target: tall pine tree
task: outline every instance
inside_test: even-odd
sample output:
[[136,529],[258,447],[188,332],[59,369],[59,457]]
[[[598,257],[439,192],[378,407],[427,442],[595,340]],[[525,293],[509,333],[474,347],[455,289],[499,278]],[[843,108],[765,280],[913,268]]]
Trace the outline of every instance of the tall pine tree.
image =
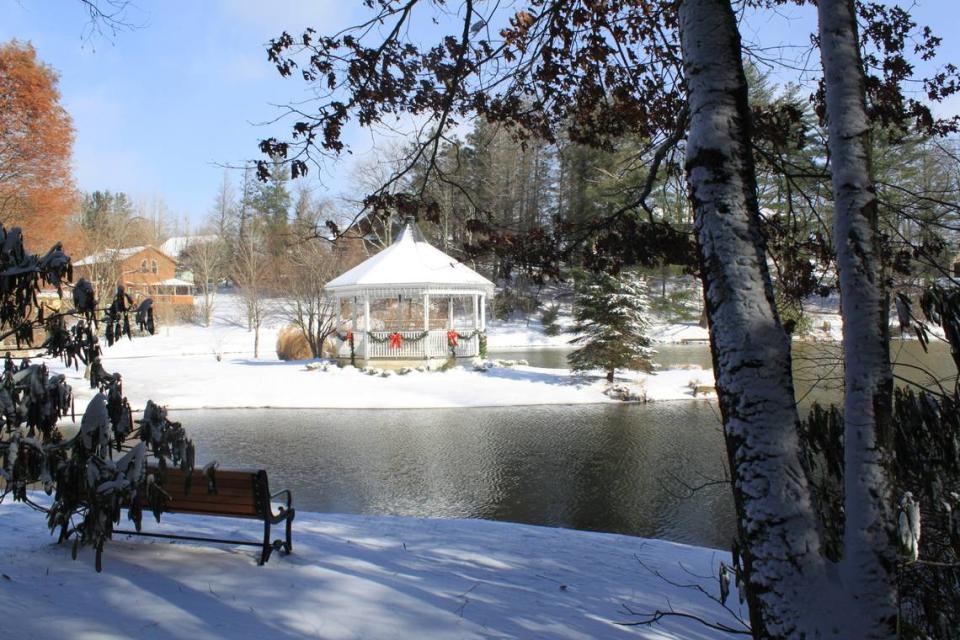
[[274,158],[270,168],[268,179],[257,184],[256,192],[253,196],[252,206],[264,224],[270,254],[274,256],[281,254],[288,239],[291,202],[291,197],[288,185],[290,179],[289,168],[281,162],[279,158]]

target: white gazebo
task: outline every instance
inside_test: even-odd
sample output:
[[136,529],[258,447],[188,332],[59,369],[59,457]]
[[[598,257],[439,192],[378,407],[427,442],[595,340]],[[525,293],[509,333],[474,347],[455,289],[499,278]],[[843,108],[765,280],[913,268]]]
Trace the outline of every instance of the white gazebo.
[[350,359],[352,350],[356,361],[368,364],[377,360],[379,364],[440,361],[453,357],[473,357],[479,355],[481,340],[485,339],[485,300],[494,292],[494,284],[470,268],[427,243],[413,221],[407,221],[402,232],[390,246],[329,282],[324,289],[333,298],[336,311],[339,343],[337,354],[340,359]]

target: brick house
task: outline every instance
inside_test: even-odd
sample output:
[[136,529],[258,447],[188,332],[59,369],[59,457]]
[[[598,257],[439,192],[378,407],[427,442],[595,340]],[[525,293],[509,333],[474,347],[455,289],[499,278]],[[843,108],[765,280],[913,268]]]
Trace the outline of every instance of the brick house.
[[151,296],[157,304],[179,307],[193,306],[194,283],[176,277],[178,265],[174,259],[152,245],[105,250],[83,258],[73,263],[75,280],[83,277],[91,281],[102,296],[118,284],[122,283],[128,293],[139,299]]

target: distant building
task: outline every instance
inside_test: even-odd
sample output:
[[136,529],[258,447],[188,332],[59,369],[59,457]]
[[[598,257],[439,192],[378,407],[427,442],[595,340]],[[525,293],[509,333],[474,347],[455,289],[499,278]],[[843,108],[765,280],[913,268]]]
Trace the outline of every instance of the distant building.
[[169,238],[159,246],[159,250],[179,262],[187,248],[194,244],[214,242],[219,238],[215,235],[195,235],[193,236],[177,236]]
[[194,289],[192,282],[177,277],[177,263],[171,256],[153,246],[148,245],[118,249],[105,250],[73,262],[75,280],[83,276],[93,283],[102,296],[118,284],[122,284],[129,294],[141,297],[152,297],[156,303],[177,306],[192,306]]
[[196,283],[194,275],[189,265],[189,260],[185,260],[189,253],[190,248],[199,245],[215,242],[220,238],[215,235],[196,235],[192,236],[173,236],[161,244],[159,248],[161,252],[173,258],[177,265],[175,277],[195,285]]

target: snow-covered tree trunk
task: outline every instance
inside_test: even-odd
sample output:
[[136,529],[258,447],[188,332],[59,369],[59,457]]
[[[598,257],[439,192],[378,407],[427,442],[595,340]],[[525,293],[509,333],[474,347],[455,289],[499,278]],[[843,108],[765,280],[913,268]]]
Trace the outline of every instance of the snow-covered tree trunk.
[[888,302],[884,285],[879,244],[877,204],[870,164],[870,128],[865,103],[865,83],[853,0],[820,0],[818,7],[822,60],[824,72],[834,203],[834,234],[839,272],[843,322],[845,451],[844,504],[845,519],[842,576],[845,590],[860,604],[860,611],[849,615],[859,617],[864,623],[862,638],[890,637],[895,633],[896,605],[895,579],[896,554],[892,490],[889,469],[892,435],[892,375],[889,358]]
[[814,618],[809,614],[810,586],[824,570],[808,479],[799,460],[798,416],[795,404],[789,340],[777,315],[761,229],[751,148],[747,85],[742,65],[740,37],[729,0],[684,0],[679,7],[681,40],[690,113],[686,168],[692,202],[716,380],[730,464],[752,629],[757,638],[813,637]]
[[256,319],[254,329],[254,358],[257,359],[259,358],[259,350],[260,328],[260,321]]

